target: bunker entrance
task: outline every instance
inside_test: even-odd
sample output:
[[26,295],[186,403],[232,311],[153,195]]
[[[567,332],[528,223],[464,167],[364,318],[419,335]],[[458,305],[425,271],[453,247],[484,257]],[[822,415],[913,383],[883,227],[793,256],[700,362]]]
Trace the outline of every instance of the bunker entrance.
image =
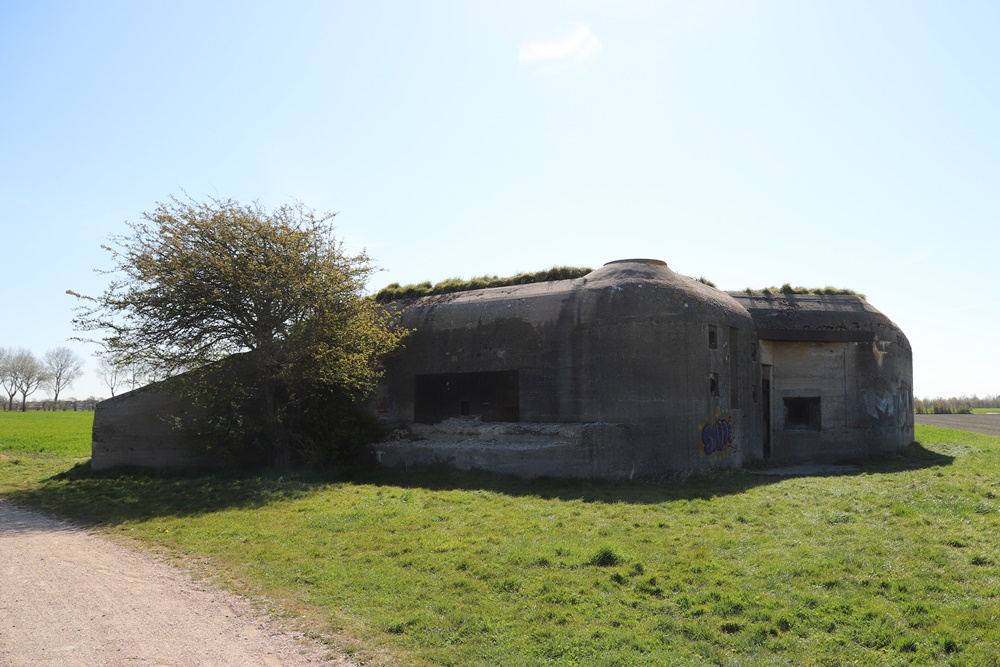
[[414,420],[419,423],[433,424],[454,417],[477,417],[486,422],[519,422],[519,383],[518,370],[505,371],[431,374],[417,374],[414,379]]

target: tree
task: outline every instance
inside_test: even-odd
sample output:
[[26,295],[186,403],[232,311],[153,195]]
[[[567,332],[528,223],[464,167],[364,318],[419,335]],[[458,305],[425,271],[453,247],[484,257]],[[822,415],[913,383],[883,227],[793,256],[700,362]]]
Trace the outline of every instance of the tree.
[[116,395],[116,389],[124,383],[124,372],[122,368],[114,363],[105,358],[101,358],[98,364],[97,375],[109,388],[112,398]]
[[4,347],[0,347],[0,385],[8,395],[8,399],[4,403],[5,410],[10,411],[13,409],[13,400],[17,393],[17,388],[15,376],[13,370],[13,351]]
[[123,368],[124,375],[123,382],[130,390],[134,390],[152,381],[153,376],[147,364],[140,361],[136,361]]
[[101,357],[98,364],[97,375],[109,388],[112,397],[114,397],[118,388],[127,387],[130,391],[146,384],[152,380],[153,376],[147,364],[139,359],[126,364],[105,357]]
[[76,296],[83,300],[73,321],[78,330],[105,332],[100,344],[122,366],[143,362],[156,377],[171,377],[171,384],[209,412],[202,424],[215,425],[215,436],[231,435],[247,447],[266,445],[275,464],[287,465],[298,450],[307,448],[304,424],[317,412],[309,404],[332,399],[349,403],[367,397],[381,373],[380,358],[398,345],[403,335],[392,313],[377,306],[363,291],[374,269],[365,253],[350,255],[333,235],[332,214],[321,214],[299,203],[268,212],[261,204],[214,199],[202,202],[174,197],[129,224],[130,233],[111,237],[112,278],[107,289],[98,297]]
[[11,355],[9,363],[13,382],[16,392],[22,395],[21,408],[22,412],[26,411],[26,399],[30,395],[49,379],[48,372],[44,363],[37,358],[33,353],[23,347]]
[[59,347],[47,352],[44,357],[44,363],[47,373],[46,387],[51,391],[53,398],[53,403],[58,403],[60,392],[69,386],[82,375],[84,361],[76,353],[66,347]]

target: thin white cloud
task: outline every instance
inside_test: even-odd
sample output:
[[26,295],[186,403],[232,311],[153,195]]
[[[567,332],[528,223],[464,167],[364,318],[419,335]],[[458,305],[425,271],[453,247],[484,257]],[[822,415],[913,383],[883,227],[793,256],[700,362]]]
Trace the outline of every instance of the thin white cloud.
[[576,24],[567,35],[556,39],[527,41],[521,44],[518,50],[518,63],[522,65],[531,65],[554,66],[560,68],[579,68],[590,64],[599,56],[603,49],[601,42],[585,24]]

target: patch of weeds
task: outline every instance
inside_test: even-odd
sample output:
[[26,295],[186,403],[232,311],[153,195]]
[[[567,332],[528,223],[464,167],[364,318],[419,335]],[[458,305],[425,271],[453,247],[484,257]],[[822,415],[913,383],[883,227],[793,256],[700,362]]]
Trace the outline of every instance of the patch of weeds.
[[647,580],[638,584],[636,588],[641,593],[655,597],[662,597],[664,593],[663,588],[659,586],[656,577],[652,576]]
[[941,641],[940,647],[942,651],[947,654],[954,654],[960,652],[961,649],[958,643],[954,639],[950,638],[946,638]]
[[601,547],[586,563],[586,565],[601,567],[613,567],[621,564],[623,560],[614,550],[609,547]]
[[519,582],[512,578],[508,577],[502,580],[497,584],[496,589],[498,592],[505,593],[515,593],[519,591],[521,587]]
[[742,615],[745,608],[741,601],[729,599],[725,599],[719,601],[713,608],[713,612],[722,616],[735,616]]
[[973,557],[970,561],[971,564],[975,566],[986,566],[995,564],[995,560],[987,556],[982,555],[978,555]]
[[720,627],[721,631],[727,634],[735,634],[741,631],[743,627],[740,623],[736,622],[724,622]]
[[403,634],[410,628],[416,626],[418,622],[414,619],[409,619],[411,620],[394,622],[386,626],[385,630],[388,634],[397,635]]

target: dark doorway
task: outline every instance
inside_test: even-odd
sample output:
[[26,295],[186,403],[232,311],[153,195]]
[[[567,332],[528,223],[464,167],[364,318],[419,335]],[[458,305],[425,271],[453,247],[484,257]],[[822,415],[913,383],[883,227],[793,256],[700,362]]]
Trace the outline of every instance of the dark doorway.
[[763,426],[763,457],[767,459],[771,458],[772,452],[772,436],[771,413],[771,381],[769,377],[762,378],[762,396]]
[[432,374],[415,375],[414,420],[419,423],[436,423],[452,417],[478,417],[485,422],[519,422],[519,383],[518,370],[506,371]]

